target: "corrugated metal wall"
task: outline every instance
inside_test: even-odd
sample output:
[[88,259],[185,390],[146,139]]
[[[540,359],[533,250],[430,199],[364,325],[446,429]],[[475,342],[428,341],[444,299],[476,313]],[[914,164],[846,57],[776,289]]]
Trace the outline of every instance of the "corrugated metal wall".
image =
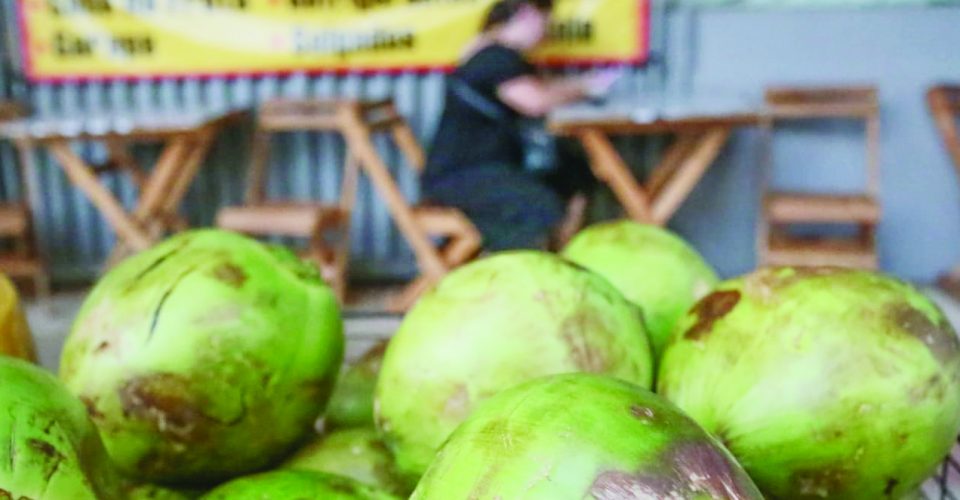
[[[17,65],[12,1],[4,0],[0,30],[5,34],[0,50],[12,71],[0,72],[0,92],[28,103],[35,112],[48,115],[183,109],[199,106],[254,106],[264,99],[277,96],[330,98],[335,97],[358,97],[375,98],[391,96],[423,142],[431,136],[442,106],[443,82],[442,74],[410,74],[371,76],[306,76],[157,80],[134,82],[93,82],[77,84],[17,85]],[[45,153],[39,152],[40,166],[34,174],[43,198],[34,206],[41,240],[50,260],[55,281],[85,280],[95,276],[115,240],[103,220],[83,196],[70,186],[62,172]],[[270,184],[271,195],[303,199],[331,200],[336,198],[344,149],[340,139],[331,135],[296,133],[276,138]],[[363,278],[392,278],[406,276],[414,271],[412,255],[393,225],[385,207],[367,182],[361,184],[353,231],[353,274]],[[218,207],[240,201],[248,152],[249,124],[225,130],[214,146],[182,209],[194,225],[201,226],[210,224]],[[662,64],[666,41],[664,8],[659,1],[653,10],[651,46],[655,62],[634,72],[630,85],[655,90],[664,84],[666,70]],[[417,196],[417,181],[388,143],[379,145],[403,189],[411,198]],[[17,196],[12,153],[5,145],[0,153],[4,197]],[[125,179],[117,178],[107,182],[129,207],[136,195]],[[138,146],[135,153],[147,165],[158,155],[158,146]],[[98,145],[76,144],[87,158],[102,159],[105,153]],[[655,146],[634,145],[632,153],[647,156],[655,153]]]

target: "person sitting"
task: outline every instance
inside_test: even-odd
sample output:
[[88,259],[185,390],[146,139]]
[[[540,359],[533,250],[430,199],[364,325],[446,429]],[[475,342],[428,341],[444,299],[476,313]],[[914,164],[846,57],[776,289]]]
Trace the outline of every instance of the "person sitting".
[[448,78],[444,109],[428,157],[421,187],[425,198],[434,203],[460,208],[482,234],[485,250],[542,249],[547,246],[551,233],[563,219],[567,202],[577,198],[581,212],[586,200],[573,196],[593,181],[585,161],[571,160],[569,144],[559,152],[560,162],[546,175],[525,169],[524,143],[519,123],[526,118],[541,118],[559,106],[603,94],[615,81],[615,74],[608,72],[570,78],[547,80],[540,77],[525,56],[542,42],[547,32],[552,0],[501,0],[490,9],[482,28],[482,32],[469,47],[455,70]]

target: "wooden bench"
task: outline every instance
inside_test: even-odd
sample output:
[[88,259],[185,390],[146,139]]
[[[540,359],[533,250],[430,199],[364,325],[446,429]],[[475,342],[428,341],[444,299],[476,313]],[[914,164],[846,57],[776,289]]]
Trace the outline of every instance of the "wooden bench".
[[[873,269],[878,267],[875,236],[881,213],[879,201],[879,105],[876,88],[867,87],[805,88],[795,87],[769,88],[765,94],[767,110],[764,122],[766,154],[763,177],[763,199],[757,234],[758,259],[760,265],[777,266],[811,266],[828,265]],[[801,193],[772,190],[768,187],[772,161],[772,139],[774,129],[782,123],[803,120],[830,120],[834,119],[861,120],[865,125],[867,182],[865,192],[849,194]],[[790,233],[790,227],[805,224],[838,224],[855,225],[858,233],[852,237],[799,237]]]

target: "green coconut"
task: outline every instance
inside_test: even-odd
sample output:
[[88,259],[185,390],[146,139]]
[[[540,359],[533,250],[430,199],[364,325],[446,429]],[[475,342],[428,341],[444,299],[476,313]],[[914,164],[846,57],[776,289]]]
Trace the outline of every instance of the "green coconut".
[[0,469],[0,499],[77,500],[119,499],[123,482],[120,475],[110,462],[96,429],[88,417],[84,405],[70,394],[54,376],[24,361],[0,355]]
[[373,347],[358,360],[347,368],[340,377],[328,404],[324,419],[325,428],[329,429],[359,427],[370,427],[374,426],[373,413],[373,404],[375,387],[386,346],[386,342],[381,342]]
[[495,396],[475,411],[451,436],[425,474],[410,499],[417,500],[483,498],[573,500],[585,499],[698,499],[762,500],[762,496],[730,454],[701,428],[670,403],[642,388],[610,377],[590,374],[566,374],[533,380]]
[[105,442],[109,454],[124,472],[143,481],[171,485],[205,485],[277,463],[310,434],[313,422],[322,411],[334,385],[345,346],[337,302],[315,269],[286,250],[267,246],[245,237],[224,231],[204,230],[182,234],[124,261],[100,280],[84,303],[64,348],[60,374],[70,390],[84,401]]
[[300,450],[283,465],[284,468],[310,470],[344,476],[375,487],[398,494],[408,494],[409,490],[399,478],[394,468],[393,458],[373,428],[353,428],[336,431],[318,438]]
[[662,359],[658,390],[708,430],[721,438],[766,495],[772,498],[896,499],[916,489],[949,451],[960,429],[960,348],[954,331],[937,307],[909,285],[876,273],[852,270],[779,268],[762,270],[724,283],[697,304],[683,321]]
[[591,372],[611,375],[648,388],[652,379],[652,356],[639,308],[627,300],[602,277],[558,257],[545,253],[525,251],[501,254],[466,265],[448,275],[410,310],[388,347],[376,388],[376,422],[402,473],[415,480],[426,468],[441,444],[478,403],[513,385],[544,375],[574,372]]
[[278,470],[235,479],[218,487],[202,497],[202,500],[358,500],[397,500],[398,497],[345,477],[306,470]]
[[565,257],[604,276],[630,300],[641,306],[651,338],[655,353],[661,353],[676,324],[697,301],[708,293],[719,282],[716,273],[697,251],[674,233],[659,227],[626,220],[594,225],[580,232],[562,252]]

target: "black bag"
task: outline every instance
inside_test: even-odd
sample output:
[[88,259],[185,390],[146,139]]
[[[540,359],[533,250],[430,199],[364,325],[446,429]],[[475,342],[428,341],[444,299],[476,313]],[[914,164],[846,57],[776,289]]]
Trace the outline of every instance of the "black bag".
[[491,120],[514,128],[517,135],[520,139],[524,157],[523,170],[538,174],[547,174],[557,169],[558,165],[557,141],[555,136],[549,133],[546,128],[545,119],[529,119],[511,120],[509,115],[504,111],[500,105],[475,90],[467,83],[460,78],[451,77],[448,82],[452,92],[473,109]]

